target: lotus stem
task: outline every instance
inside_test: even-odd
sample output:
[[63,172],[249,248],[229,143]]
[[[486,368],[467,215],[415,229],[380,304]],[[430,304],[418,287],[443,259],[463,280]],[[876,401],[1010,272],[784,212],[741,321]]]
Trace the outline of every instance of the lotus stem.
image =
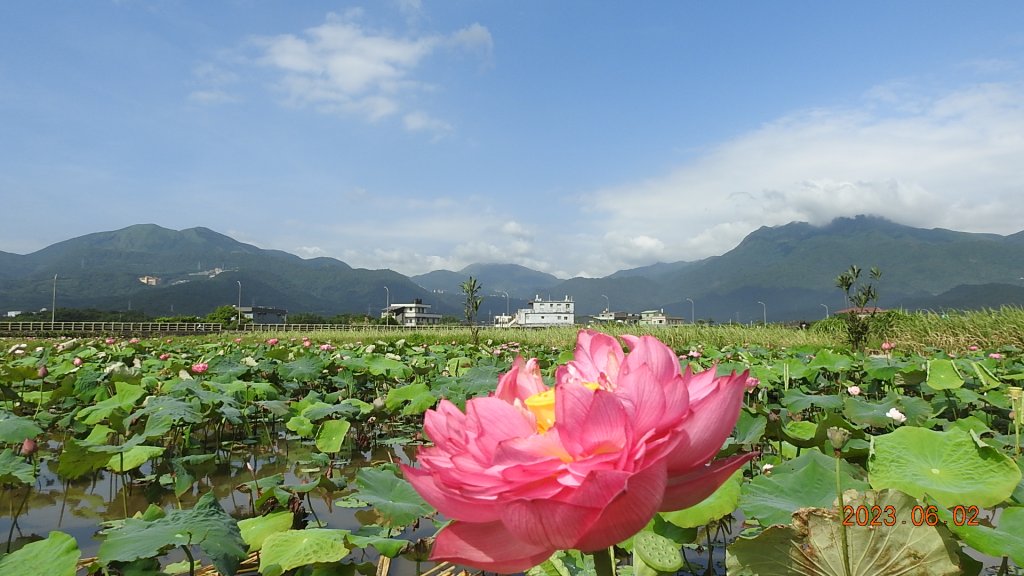
[[[841,456],[841,449],[835,449],[835,462],[836,491],[838,499],[838,518],[842,519],[845,505],[841,484],[840,465],[842,461]],[[840,529],[844,575],[848,576],[852,575],[849,553],[847,527],[844,523],[840,522]]]
[[181,547],[188,559],[189,563],[189,572],[190,576],[195,576],[195,561],[192,553],[190,549],[190,545],[182,545]]
[[616,574],[614,557],[613,552],[613,547],[591,553],[594,561],[596,576],[615,576]]

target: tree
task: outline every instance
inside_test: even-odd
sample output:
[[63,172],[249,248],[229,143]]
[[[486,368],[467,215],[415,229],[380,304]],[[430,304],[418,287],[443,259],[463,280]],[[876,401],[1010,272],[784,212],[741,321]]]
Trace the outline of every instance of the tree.
[[483,297],[479,295],[483,287],[472,275],[467,280],[460,285],[463,292],[466,297],[464,307],[465,316],[467,323],[470,327],[474,345],[478,345],[479,339],[479,327],[475,322]]
[[[845,316],[845,322],[850,343],[853,348],[860,349],[865,345],[870,328],[871,321],[877,309],[878,292],[872,282],[856,285],[860,278],[861,269],[855,265],[851,265],[848,271],[841,273],[836,279],[836,286],[844,291],[847,304],[850,308]],[[878,282],[882,273],[877,267],[872,267],[869,272],[871,280]]]
[[237,320],[238,313],[234,305],[224,305],[218,307],[210,313],[204,319],[205,322],[222,324],[226,328],[233,328],[238,325]]

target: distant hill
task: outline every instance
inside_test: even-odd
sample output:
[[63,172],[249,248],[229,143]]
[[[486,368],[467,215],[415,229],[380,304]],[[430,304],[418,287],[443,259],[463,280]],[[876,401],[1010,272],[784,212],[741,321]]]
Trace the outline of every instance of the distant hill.
[[[368,311],[376,316],[386,303],[386,285],[393,302],[427,297],[429,293],[398,273],[388,270],[358,270],[330,257],[307,260],[282,251],[261,249],[205,228],[175,231],[151,224],[141,224],[110,232],[95,233],[61,242],[25,256],[14,255],[16,266],[0,277],[0,309],[31,310],[51,305],[53,278],[57,274],[58,306],[145,310],[150,315],[205,314],[217,306],[237,303],[239,285],[241,281],[242,304],[285,307],[290,310],[327,314]],[[459,309],[455,302],[439,302],[434,305],[443,312],[454,313]],[[160,278],[157,286],[145,286],[139,279],[145,276]]]
[[[204,314],[220,305],[237,303],[240,281],[243,305],[266,305],[319,314],[366,313],[377,316],[389,297],[392,303],[420,298],[437,312],[461,317],[462,297],[459,285],[472,275],[484,286],[481,318],[526,306],[530,298],[573,298],[580,321],[605,309],[633,312],[660,308],[670,315],[719,322],[752,322],[767,314],[769,321],[815,320],[846,306],[841,291],[835,287],[835,277],[854,263],[865,270],[877,265],[884,274],[877,286],[883,308],[970,309],[1024,304],[1024,231],[1007,236],[908,227],[877,217],[839,218],[824,226],[797,223],[757,229],[726,254],[700,260],[663,263],[620,271],[603,278],[562,279],[513,264],[473,264],[457,272],[442,270],[409,278],[390,270],[355,269],[334,258],[304,259],[282,251],[260,249],[203,227],[177,231],[146,224],[69,239],[25,256],[0,251],[0,310],[37,310],[50,305],[56,273],[58,307],[144,310],[149,315]],[[144,276],[159,277],[159,284],[150,287],[139,281]]]
[[507,291],[510,297],[522,300],[531,298],[562,281],[553,275],[537,271],[515,264],[478,264],[470,265],[457,272],[445,270],[434,271],[421,275],[411,277],[412,281],[431,291],[461,294],[460,285],[471,276],[475,278],[483,285],[485,292]]

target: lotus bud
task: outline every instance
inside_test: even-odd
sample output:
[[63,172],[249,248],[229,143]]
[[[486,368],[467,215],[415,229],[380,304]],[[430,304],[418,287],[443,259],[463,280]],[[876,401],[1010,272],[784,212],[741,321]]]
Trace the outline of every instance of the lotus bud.
[[48,370],[46,366],[44,365],[40,365],[37,371],[38,377],[41,379],[46,378],[48,374]]
[[838,452],[841,451],[848,441],[850,437],[850,432],[846,429],[835,427],[830,427],[827,431],[827,436],[834,449]]
[[38,448],[37,442],[33,439],[27,437],[23,442],[19,453],[23,456],[29,456],[36,452]]
[[83,360],[79,357],[75,357],[72,362],[73,365],[77,367],[81,366],[83,364]]

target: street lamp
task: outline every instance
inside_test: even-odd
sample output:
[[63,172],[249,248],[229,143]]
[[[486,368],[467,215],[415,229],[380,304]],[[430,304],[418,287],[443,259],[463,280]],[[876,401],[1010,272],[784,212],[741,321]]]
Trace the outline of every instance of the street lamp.
[[762,306],[763,314],[763,322],[764,326],[767,326],[766,306],[764,302],[758,301],[758,305],[759,304]]
[[829,309],[827,305],[825,304],[821,304],[821,306],[825,308],[825,317],[826,319],[829,318]]
[[388,309],[389,311],[390,305],[390,292],[388,287],[384,285],[384,288],[386,292],[386,309]]
[[610,311],[610,301],[608,296],[603,294],[601,295],[606,301],[606,306],[605,310],[606,312]]
[[240,280],[236,280],[238,287],[238,301],[236,313],[237,318],[236,319],[238,327],[241,327],[242,321],[241,304],[242,298],[242,285]]
[[55,322],[55,311],[56,295],[57,281],[58,275],[55,273],[53,281],[53,295],[51,307],[51,324]]
[[696,320],[694,308],[694,301],[690,298],[686,298],[686,299],[691,305],[691,323],[696,323]]

